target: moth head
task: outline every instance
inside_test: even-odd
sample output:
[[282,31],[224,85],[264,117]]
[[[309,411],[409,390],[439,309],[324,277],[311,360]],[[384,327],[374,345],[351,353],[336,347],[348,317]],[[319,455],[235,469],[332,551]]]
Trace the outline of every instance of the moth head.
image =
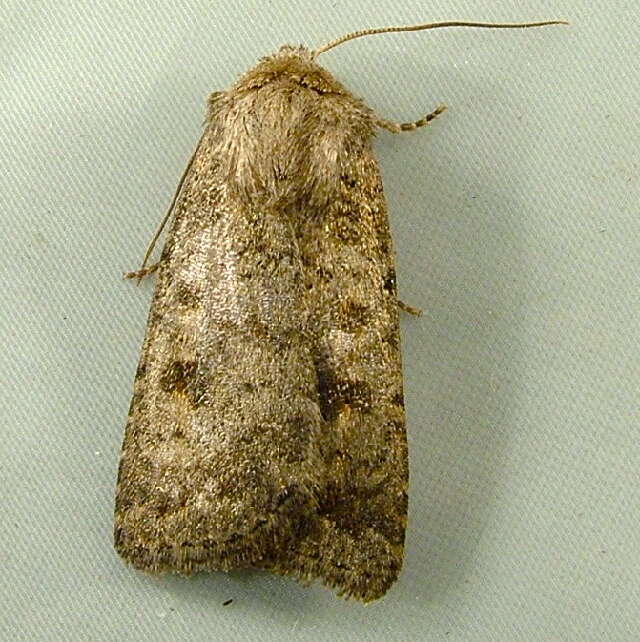
[[238,91],[259,89],[271,85],[275,88],[283,87],[288,84],[295,84],[321,94],[347,94],[346,88],[316,62],[314,53],[304,46],[283,45],[278,51],[261,59],[257,65],[242,76],[233,88]]

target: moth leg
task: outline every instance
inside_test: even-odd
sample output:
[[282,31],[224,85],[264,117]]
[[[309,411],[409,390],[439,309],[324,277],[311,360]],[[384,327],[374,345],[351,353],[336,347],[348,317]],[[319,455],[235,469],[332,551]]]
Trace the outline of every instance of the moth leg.
[[399,123],[380,118],[377,118],[376,123],[378,126],[393,133],[399,133],[403,131],[411,131],[428,124],[447,109],[445,105],[439,105],[436,109],[422,118],[416,121],[407,123]]
[[160,265],[160,261],[142,268],[139,270],[125,273],[124,276],[125,279],[136,279],[138,283],[145,277],[153,273],[158,269]]
[[400,309],[414,316],[422,316],[422,310],[409,305],[403,302],[402,300],[398,299],[398,305]]

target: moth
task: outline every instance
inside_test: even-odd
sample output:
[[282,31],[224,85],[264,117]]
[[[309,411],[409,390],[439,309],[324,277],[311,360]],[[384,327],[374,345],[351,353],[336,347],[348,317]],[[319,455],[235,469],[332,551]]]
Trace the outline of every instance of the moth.
[[[141,278],[157,270],[157,280],[135,382],[118,475],[115,509],[115,549],[132,566],[152,573],[212,571],[257,567],[305,581],[319,580],[341,595],[366,602],[382,597],[401,571],[407,516],[408,465],[399,332],[399,307],[393,249],[380,174],[371,143],[378,128],[399,132],[424,126],[445,109],[440,107],[415,123],[399,124],[382,119],[316,62],[319,55],[342,43],[369,34],[460,26],[511,28],[560,24],[560,20],[517,25],[452,22],[365,30],[348,34],[318,49],[284,46],[241,76],[230,89],[210,95],[205,127],[167,214],[147,252],[141,270],[128,276]],[[159,263],[146,266],[154,244],[169,217],[172,222]]]

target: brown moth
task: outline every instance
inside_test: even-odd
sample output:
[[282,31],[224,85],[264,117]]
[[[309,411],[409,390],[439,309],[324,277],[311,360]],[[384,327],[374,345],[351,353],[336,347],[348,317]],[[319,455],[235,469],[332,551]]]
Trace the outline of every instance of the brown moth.
[[407,515],[408,464],[399,337],[399,310],[392,244],[379,169],[371,147],[378,126],[396,133],[425,125],[445,108],[441,107],[415,123],[398,124],[383,120],[316,62],[318,55],[348,40],[368,34],[459,26],[514,28],[559,24],[560,20],[517,25],[452,22],[354,32],[316,50],[287,46],[263,59],[229,89],[210,96],[204,133],[184,174],[164,223],[172,213],[173,220],[159,264],[145,268],[159,229],[139,272],[128,275],[140,278],[158,268],[158,278],[137,373],[120,462],[115,509],[115,548],[124,559],[143,571],[184,573],[256,567],[308,581],[318,579],[341,594],[367,602],[383,596],[401,570]]

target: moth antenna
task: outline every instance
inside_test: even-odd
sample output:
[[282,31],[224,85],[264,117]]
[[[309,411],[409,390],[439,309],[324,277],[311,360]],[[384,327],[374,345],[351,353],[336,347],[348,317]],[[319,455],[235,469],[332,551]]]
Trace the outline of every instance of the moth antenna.
[[451,21],[405,26],[397,26],[385,27],[361,30],[350,33],[338,38],[319,48],[311,53],[314,58],[331,49],[351,40],[365,36],[385,33],[417,31],[449,27],[465,27],[480,28],[503,29],[512,29],[538,27],[553,25],[569,25],[568,21],[562,20],[553,20],[549,21],[524,23],[489,23],[457,21]]
[[195,157],[204,137],[203,133],[181,177],[168,209],[164,217],[156,231],[153,238],[149,244],[145,253],[141,267],[139,272],[143,273],[147,265],[148,261],[163,230],[174,210],[185,182],[187,176],[193,164]]

